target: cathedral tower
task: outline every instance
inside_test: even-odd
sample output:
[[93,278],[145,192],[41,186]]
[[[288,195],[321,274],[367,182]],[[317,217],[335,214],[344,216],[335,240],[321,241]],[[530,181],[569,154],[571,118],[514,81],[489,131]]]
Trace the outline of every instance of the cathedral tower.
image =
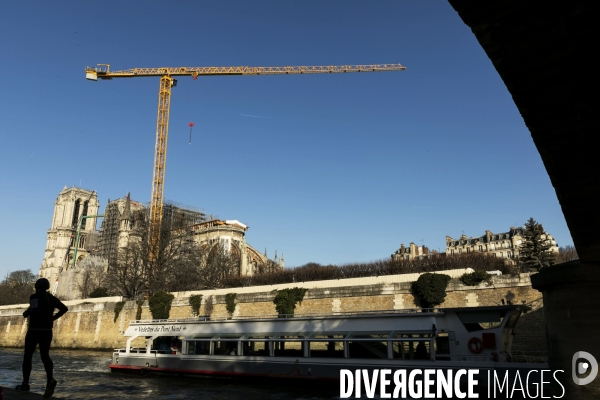
[[125,206],[120,218],[119,237],[119,248],[127,247],[129,241],[129,237],[131,229],[131,205],[130,194],[128,193],[125,199]]
[[97,215],[99,206],[98,198],[95,192],[75,187],[67,188],[66,185],[59,194],[55,204],[51,227],[48,231],[47,242],[43,261],[38,276],[47,278],[52,282],[57,276],[61,265],[66,268],[72,261],[78,224],[81,220],[81,234],[77,254],[78,261],[84,258],[88,253],[86,249],[86,242],[89,234],[96,232],[96,218],[81,218],[85,216]]

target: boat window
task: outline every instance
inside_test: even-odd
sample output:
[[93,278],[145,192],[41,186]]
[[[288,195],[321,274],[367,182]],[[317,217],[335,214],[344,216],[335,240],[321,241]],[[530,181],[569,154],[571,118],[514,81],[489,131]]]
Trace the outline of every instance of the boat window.
[[279,357],[303,357],[304,353],[303,349],[306,344],[298,340],[297,336],[295,341],[273,341],[274,352],[274,356]]
[[410,341],[405,340],[401,341],[392,341],[392,355],[394,359],[422,359],[426,360],[430,358],[430,343],[428,340],[414,341]]
[[501,321],[495,322],[483,322],[479,323],[481,330],[485,330],[494,329],[500,327],[502,323],[502,319]]
[[214,348],[214,355],[237,355],[237,342],[235,341],[215,341],[213,342]]
[[323,341],[309,342],[309,357],[334,358],[344,358],[344,342],[332,340],[333,341]]
[[242,355],[249,356],[269,356],[269,349],[268,342],[261,339],[264,341],[242,341]]
[[188,341],[188,350],[187,354],[210,354],[210,341],[200,341],[190,340],[192,341]]
[[181,351],[181,341],[176,337],[158,337],[153,340],[151,349],[156,351],[156,353],[161,354],[173,354],[177,351]]
[[348,348],[348,352],[349,358],[356,358],[379,359],[388,359],[387,350],[387,341],[359,341],[351,341],[347,342]]
[[490,311],[480,312],[477,311],[471,312],[456,313],[460,320],[467,330],[469,332],[491,329],[500,327],[504,318],[505,311]]

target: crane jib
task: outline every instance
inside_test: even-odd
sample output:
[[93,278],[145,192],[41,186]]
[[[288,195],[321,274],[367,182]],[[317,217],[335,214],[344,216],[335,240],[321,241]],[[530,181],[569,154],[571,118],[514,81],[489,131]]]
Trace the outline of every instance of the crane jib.
[[[159,102],[157,124],[153,182],[152,180],[150,234],[149,241],[151,262],[159,258],[160,238],[163,204],[164,180],[166,165],[166,155],[168,136],[168,126],[170,107],[171,88],[175,86],[176,80],[171,76],[190,76],[195,80],[198,76],[219,75],[274,75],[364,72],[402,71],[407,69],[400,64],[377,64],[330,66],[279,66],[261,67],[239,66],[213,67],[171,67],[149,68],[137,68],[125,70],[111,71],[109,64],[99,64],[95,67],[85,67],[86,79],[95,81],[99,79],[108,80],[115,78],[150,77],[160,77]],[[191,142],[191,130],[189,144]]]
[[233,66],[221,67],[171,67],[149,68],[137,68],[125,70],[111,71],[109,65],[86,68],[86,77],[91,80],[104,79],[147,76],[190,76],[195,77],[203,75],[265,75],[298,74],[338,73],[347,72],[367,72],[396,71],[405,70],[406,68],[400,64],[375,64],[371,65],[354,65],[332,66],[292,66],[270,67]]

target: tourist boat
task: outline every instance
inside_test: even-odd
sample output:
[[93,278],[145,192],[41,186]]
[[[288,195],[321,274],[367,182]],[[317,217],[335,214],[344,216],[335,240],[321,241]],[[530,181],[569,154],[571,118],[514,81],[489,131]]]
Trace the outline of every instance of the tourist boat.
[[[499,377],[508,371],[511,380],[518,370],[523,379],[529,370],[548,370],[547,360],[542,358],[518,358],[510,355],[514,327],[521,314],[529,309],[522,305],[502,306],[357,312],[328,315],[299,315],[283,317],[236,317],[216,320],[203,317],[188,319],[132,321],[123,336],[128,337],[125,348],[115,350],[109,367],[113,371],[132,371],[237,377],[270,377],[319,380],[340,380],[340,370],[413,369],[479,369],[482,378],[489,371],[495,371]],[[146,348],[131,348],[132,341],[140,337],[145,338]]]

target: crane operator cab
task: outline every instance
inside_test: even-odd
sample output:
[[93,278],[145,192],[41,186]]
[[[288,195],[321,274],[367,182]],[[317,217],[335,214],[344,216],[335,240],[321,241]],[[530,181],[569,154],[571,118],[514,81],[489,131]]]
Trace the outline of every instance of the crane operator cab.
[[86,79],[91,80],[97,81],[98,77],[98,74],[104,75],[110,72],[110,64],[99,64],[95,67],[87,67],[85,68],[86,74]]

